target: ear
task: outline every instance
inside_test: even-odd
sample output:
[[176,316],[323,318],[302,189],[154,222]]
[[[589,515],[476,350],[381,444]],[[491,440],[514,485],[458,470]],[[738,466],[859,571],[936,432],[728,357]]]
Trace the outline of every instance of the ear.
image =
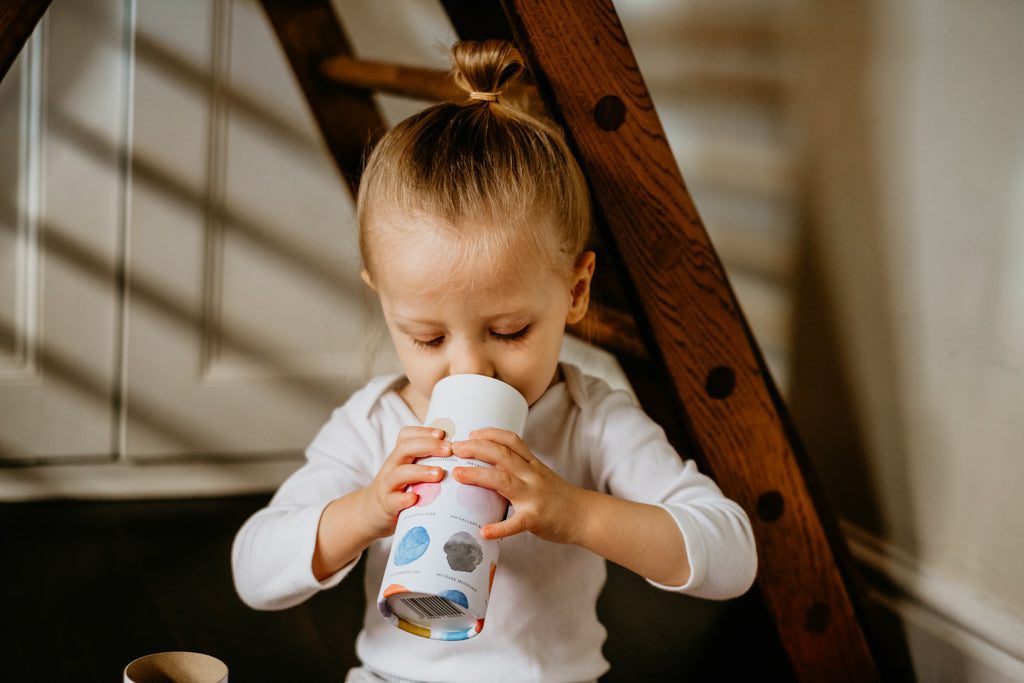
[[361,269],[360,276],[362,279],[371,290],[376,291],[376,289],[368,272],[366,269]]
[[589,307],[590,287],[596,264],[596,254],[592,251],[585,251],[578,258],[574,267],[573,274],[570,284],[571,302],[566,320],[567,324],[574,324],[583,319]]

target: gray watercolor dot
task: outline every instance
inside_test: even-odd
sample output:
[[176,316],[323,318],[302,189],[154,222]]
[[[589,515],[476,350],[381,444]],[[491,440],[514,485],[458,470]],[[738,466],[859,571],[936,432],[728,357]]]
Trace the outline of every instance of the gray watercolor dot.
[[479,544],[468,532],[458,532],[449,538],[443,547],[449,565],[454,571],[471,572],[483,561],[483,551]]

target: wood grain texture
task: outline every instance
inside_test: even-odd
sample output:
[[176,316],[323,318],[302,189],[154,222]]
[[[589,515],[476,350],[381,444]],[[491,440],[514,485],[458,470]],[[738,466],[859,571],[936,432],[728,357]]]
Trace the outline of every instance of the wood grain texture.
[[502,0],[506,16],[551,111],[564,126],[586,174],[607,230],[606,237],[621,259],[636,296],[642,325],[648,328],[685,412],[678,415],[722,488],[745,508],[754,524],[760,563],[758,583],[800,681],[876,681],[879,675],[858,616],[856,586],[831,511],[815,490],[814,478],[723,269],[688,192],[611,1],[579,2],[567,0]]
[[468,100],[468,93],[457,85],[451,78],[448,72],[409,65],[352,58],[344,55],[327,58],[321,65],[321,72],[328,78],[342,85],[382,92],[437,102],[448,101],[458,102]]
[[25,43],[49,6],[51,0],[4,0],[0,5],[0,82],[5,77],[10,67],[21,51]]
[[321,74],[320,66],[327,57],[352,56],[351,47],[328,0],[260,0],[306,98],[327,145],[351,193],[355,198],[361,173],[364,152],[384,133],[385,123],[368,90],[336,84]]
[[629,313],[609,307],[591,305],[581,322],[567,326],[567,331],[594,345],[604,348],[619,356],[625,355],[640,359],[648,359],[647,349],[636,328],[635,321]]

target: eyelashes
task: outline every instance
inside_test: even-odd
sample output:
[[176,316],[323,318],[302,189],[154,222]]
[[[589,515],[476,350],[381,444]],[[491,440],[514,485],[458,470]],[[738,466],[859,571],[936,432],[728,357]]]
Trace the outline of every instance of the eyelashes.
[[413,338],[412,341],[414,345],[419,348],[426,349],[433,349],[439,346],[444,338],[443,336],[427,341],[423,341]]
[[507,341],[513,341],[521,339],[526,336],[531,326],[527,325],[514,333],[506,334],[490,333],[497,339]]
[[[530,332],[531,325],[527,325],[514,333],[506,334],[491,332],[491,336],[497,340],[505,342],[514,342],[523,339]],[[442,344],[445,338],[443,335],[430,340],[424,341],[413,338],[411,342],[418,348],[426,350],[436,349]]]

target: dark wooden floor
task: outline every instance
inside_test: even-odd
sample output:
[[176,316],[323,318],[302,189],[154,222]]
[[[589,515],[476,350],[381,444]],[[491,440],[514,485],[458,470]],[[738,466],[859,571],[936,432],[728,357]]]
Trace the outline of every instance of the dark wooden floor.
[[[0,504],[0,539],[3,579],[0,591],[0,681],[117,681],[125,664],[143,654],[171,650],[193,650],[217,656],[229,665],[231,681],[343,681],[345,671],[357,662],[353,648],[363,609],[360,568],[339,586],[287,611],[261,613],[245,607],[234,592],[230,568],[230,544],[242,522],[269,499],[265,496],[206,500]],[[610,632],[604,653],[614,667],[603,681],[654,681],[756,679],[763,681],[791,680],[784,654],[755,594],[725,604],[700,601],[657,591],[631,573],[609,563],[609,581],[597,611]]]

